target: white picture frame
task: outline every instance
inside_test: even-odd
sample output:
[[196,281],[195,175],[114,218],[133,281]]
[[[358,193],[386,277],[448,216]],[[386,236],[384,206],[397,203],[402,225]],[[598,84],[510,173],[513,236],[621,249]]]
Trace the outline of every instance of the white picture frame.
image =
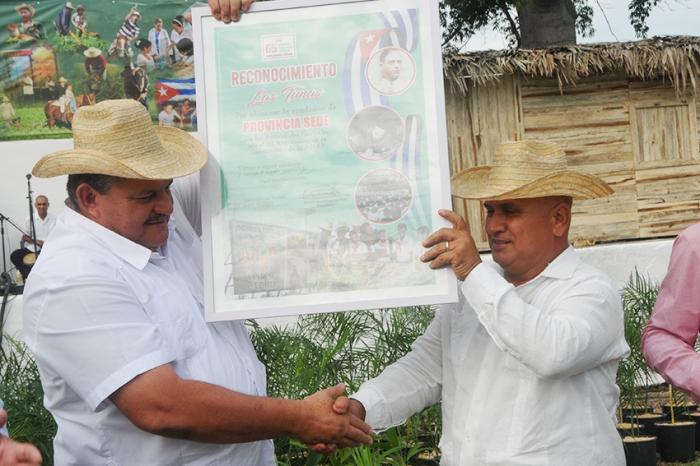
[[255,3],[239,23],[227,25],[213,19],[208,8],[193,8],[198,133],[210,152],[210,160],[201,172],[205,315],[208,321],[227,320],[457,302],[457,283],[451,269],[433,270],[418,260],[423,251],[420,242],[431,231],[450,225],[436,213],[440,208],[451,208],[438,4],[430,0],[317,1],[282,0]]

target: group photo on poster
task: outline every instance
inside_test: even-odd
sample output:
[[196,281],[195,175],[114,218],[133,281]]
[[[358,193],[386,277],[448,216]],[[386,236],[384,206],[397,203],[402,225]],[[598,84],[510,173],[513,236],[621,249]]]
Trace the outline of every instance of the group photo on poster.
[[73,1],[15,2],[2,2],[0,8],[0,140],[69,138],[73,117],[79,107],[110,99],[127,98],[136,100],[146,107],[155,122],[162,126],[173,126],[189,130],[196,130],[197,121],[194,76],[191,10],[197,3],[180,0],[164,2],[137,3],[122,1],[95,0],[81,4]]

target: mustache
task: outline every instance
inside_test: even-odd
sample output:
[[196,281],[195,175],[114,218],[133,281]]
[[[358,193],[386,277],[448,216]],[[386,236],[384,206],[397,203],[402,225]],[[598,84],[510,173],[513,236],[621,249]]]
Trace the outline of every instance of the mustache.
[[169,219],[168,215],[161,214],[157,214],[148,218],[144,223],[146,225],[159,223],[166,222],[166,224]]

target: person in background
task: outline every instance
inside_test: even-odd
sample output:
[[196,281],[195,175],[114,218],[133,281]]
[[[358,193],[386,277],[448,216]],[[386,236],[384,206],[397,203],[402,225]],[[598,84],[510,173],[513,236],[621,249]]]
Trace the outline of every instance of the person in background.
[[152,42],[146,39],[139,39],[136,44],[139,51],[136,62],[137,66],[142,68],[146,73],[153,71],[155,68],[155,64],[154,59],[151,52],[152,48]]
[[[56,223],[56,216],[48,212],[49,204],[48,198],[44,195],[39,195],[35,197],[34,222],[34,226],[36,241],[36,253],[41,252],[45,242]],[[28,217],[24,225],[24,233],[21,240],[20,248],[11,253],[11,261],[20,272],[25,282],[36,258],[35,256],[32,260],[25,260],[26,255],[35,254],[34,241],[31,236],[31,224]]]
[[0,466],[17,466],[21,465],[32,466],[39,466],[43,463],[41,454],[37,448],[30,444],[20,442],[10,439],[7,427],[7,414],[4,410],[2,400],[0,400]]
[[682,231],[674,241],[667,273],[660,287],[652,314],[642,334],[642,350],[648,364],[668,382],[678,388],[689,393],[695,401],[700,401],[700,353],[696,352],[695,345],[700,329],[700,260],[700,223],[696,223]]
[[186,27],[187,23],[182,15],[178,15],[171,21],[172,29],[170,39],[170,44],[171,50],[170,54],[172,63],[180,62],[185,58],[177,46],[179,42],[184,39],[192,40],[192,30]]
[[141,16],[135,7],[132,7],[129,12],[125,17],[115,39],[110,46],[108,55],[112,56],[116,53],[118,57],[122,57],[126,56],[131,57],[133,53],[131,47],[131,42],[137,39],[140,31],[138,23]]
[[71,17],[73,13],[74,8],[72,2],[68,1],[58,14],[54,22],[56,28],[59,35],[68,35],[70,31],[71,21]]
[[67,122],[66,110],[70,110],[74,114],[77,110],[77,105],[75,96],[73,92],[73,85],[67,82],[64,93],[61,97],[60,96],[58,101],[61,114],[64,122]]
[[165,62],[170,46],[170,38],[167,32],[163,27],[163,21],[161,18],[157,18],[154,22],[154,27],[149,31],[148,38],[153,47],[151,52],[154,62],[156,62],[161,69],[165,66]]
[[452,194],[462,198],[483,200],[486,212],[485,228],[494,263],[482,262],[466,222],[456,213],[444,209],[438,213],[453,225],[436,231],[422,241],[427,250],[420,258],[434,269],[450,266],[459,286],[459,303],[441,306],[425,333],[414,342],[410,352],[373,379],[364,383],[346,406],[377,430],[401,424],[411,415],[434,403],[442,402],[442,463],[452,465],[530,465],[625,466],[625,455],[616,427],[615,412],[619,391],[614,382],[619,361],[630,352],[624,337],[622,306],[618,290],[606,274],[582,262],[568,240],[572,199],[591,199],[609,195],[613,191],[602,179],[568,168],[564,151],[551,142],[528,140],[503,143],[496,148],[493,165],[476,167],[461,171],[452,178]]
[[14,125],[20,120],[17,116],[13,106],[11,102],[7,96],[3,95],[2,99],[2,103],[0,103],[0,122],[10,125]]
[[18,31],[20,35],[29,37],[35,40],[41,40],[45,39],[44,29],[42,24],[33,22],[33,18],[35,14],[35,10],[33,6],[27,3],[23,3],[15,8],[21,18],[21,20],[18,26]]
[[175,127],[175,119],[181,120],[180,116],[174,109],[172,104],[169,103],[164,106],[162,111],[158,114],[159,126],[164,127]]
[[95,77],[103,81],[106,77],[107,61],[101,50],[95,47],[88,47],[83,53],[84,57],[84,68],[89,77]]
[[79,5],[76,7],[76,11],[71,18],[71,22],[75,30],[75,33],[80,36],[87,33],[88,23],[87,18],[85,12],[85,8],[83,5]]

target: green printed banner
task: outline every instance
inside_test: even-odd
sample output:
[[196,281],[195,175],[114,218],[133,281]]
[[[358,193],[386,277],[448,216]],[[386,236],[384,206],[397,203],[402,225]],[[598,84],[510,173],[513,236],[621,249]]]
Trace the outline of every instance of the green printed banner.
[[207,205],[204,222],[210,263],[206,268],[209,318],[217,319],[342,310],[449,301],[452,283],[445,271],[433,271],[418,259],[424,252],[420,241],[442,224],[435,212],[441,207],[450,207],[439,39],[435,2],[415,0],[358,2],[315,5],[285,2],[261,3],[235,27],[223,27],[206,16],[195,13],[195,32],[202,35],[200,100],[204,96],[204,135],[217,167],[205,172],[203,184],[220,206]]
[[0,7],[0,140],[55,138],[69,138],[73,115],[79,107],[107,99],[131,98],[140,101],[150,112],[155,123],[191,130],[196,129],[196,111],[191,20],[191,9],[197,2],[182,0],[144,2],[131,2],[119,0],[92,0],[82,3],[69,1],[44,0],[29,2],[2,1]]

